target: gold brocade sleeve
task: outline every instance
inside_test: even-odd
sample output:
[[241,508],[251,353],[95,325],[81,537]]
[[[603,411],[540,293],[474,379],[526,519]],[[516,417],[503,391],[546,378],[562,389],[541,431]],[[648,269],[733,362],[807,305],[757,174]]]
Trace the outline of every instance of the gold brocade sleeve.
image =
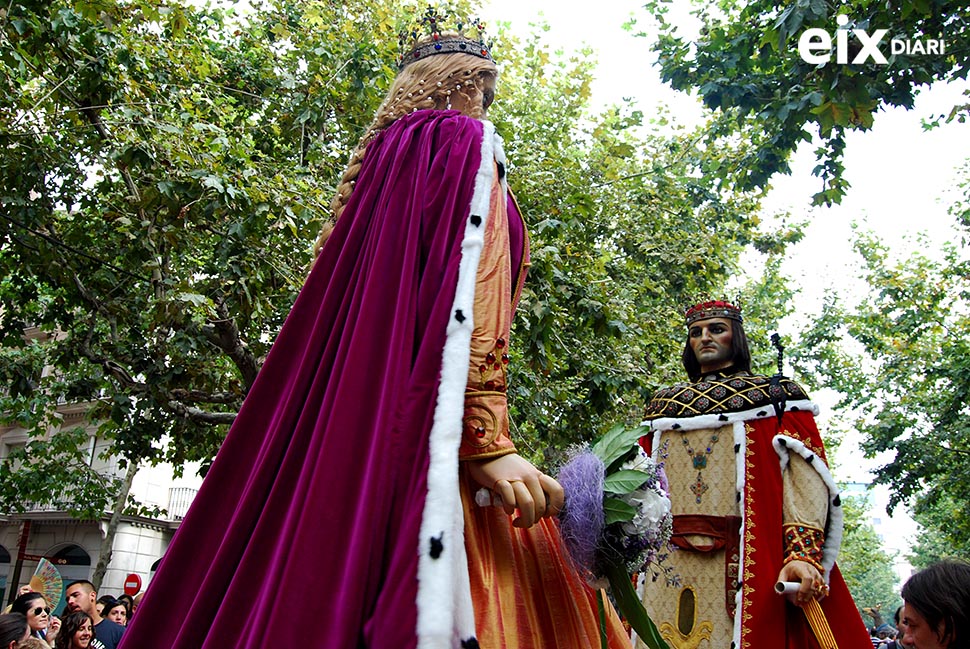
[[490,211],[487,217],[483,248],[477,273],[474,308],[474,325],[465,400],[462,441],[459,452],[459,460],[474,460],[495,457],[515,452],[515,448],[509,436],[509,427],[506,390],[507,386],[508,344],[512,314],[512,279],[507,206],[497,174],[491,190]]
[[820,572],[824,572],[821,565],[822,551],[828,508],[828,490],[821,476],[800,456],[793,453],[783,474],[783,527],[785,542],[785,562],[797,560],[806,561],[813,564]]

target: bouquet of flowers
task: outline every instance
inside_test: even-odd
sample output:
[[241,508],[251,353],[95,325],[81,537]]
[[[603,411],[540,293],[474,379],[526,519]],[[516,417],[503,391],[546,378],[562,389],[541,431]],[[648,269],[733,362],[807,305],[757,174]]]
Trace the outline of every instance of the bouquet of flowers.
[[628,430],[620,425],[614,427],[592,445],[575,448],[557,476],[566,493],[565,506],[559,517],[563,541],[573,561],[591,584],[598,588],[608,586],[620,611],[644,643],[652,649],[669,649],[641,603],[632,582],[632,574],[648,570],[651,564],[659,564],[668,551],[673,526],[668,487],[663,467],[647,455],[637,442],[647,431],[643,426]]

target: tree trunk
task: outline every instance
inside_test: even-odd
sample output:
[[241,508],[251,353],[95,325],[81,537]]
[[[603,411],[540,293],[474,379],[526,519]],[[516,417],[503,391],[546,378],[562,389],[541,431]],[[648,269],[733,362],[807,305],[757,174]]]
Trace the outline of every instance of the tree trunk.
[[112,549],[115,534],[125,508],[131,487],[138,468],[137,463],[129,462],[127,471],[116,499],[114,505],[100,549],[99,560],[91,579],[96,591],[100,589],[101,583],[105,575],[112,556]]

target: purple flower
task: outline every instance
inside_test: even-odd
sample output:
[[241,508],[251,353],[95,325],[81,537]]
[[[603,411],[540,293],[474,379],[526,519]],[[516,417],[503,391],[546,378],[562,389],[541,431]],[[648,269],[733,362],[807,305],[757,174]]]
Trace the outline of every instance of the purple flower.
[[566,494],[565,506],[559,517],[562,537],[567,550],[573,561],[586,572],[594,572],[597,550],[604,527],[603,490],[605,467],[603,461],[587,448],[578,449],[560,470],[558,479]]
[[664,492],[669,494],[669,483],[664,468],[664,463],[660,461],[657,465],[657,473],[659,481],[659,486]]

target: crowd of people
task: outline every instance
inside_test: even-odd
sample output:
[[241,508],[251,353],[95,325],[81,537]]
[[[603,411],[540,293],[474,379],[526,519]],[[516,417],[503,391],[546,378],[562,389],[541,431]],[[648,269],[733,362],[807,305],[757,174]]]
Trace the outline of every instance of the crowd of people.
[[874,649],[912,649],[912,646],[904,643],[905,627],[903,624],[901,615],[903,607],[899,606],[894,613],[894,626],[884,622],[875,625],[870,628],[870,632]]
[[22,587],[19,594],[9,607],[9,611],[0,617],[0,649],[117,649],[128,621],[132,618],[140,598],[123,595],[117,598],[109,595],[99,597],[93,584],[85,579],[69,582],[65,590],[66,601],[61,617],[54,615],[51,604],[42,593],[33,591],[28,587]]
[[[99,597],[89,581],[78,581],[70,583],[66,589],[68,600],[62,620],[54,616],[42,594],[24,589],[0,619],[0,649],[115,649],[119,644],[125,625],[135,612],[140,597]],[[970,562],[947,558],[915,573],[904,585],[901,592],[905,603],[894,611],[894,625],[883,623],[870,628],[873,649],[970,649]],[[117,621],[107,618],[113,615]]]

